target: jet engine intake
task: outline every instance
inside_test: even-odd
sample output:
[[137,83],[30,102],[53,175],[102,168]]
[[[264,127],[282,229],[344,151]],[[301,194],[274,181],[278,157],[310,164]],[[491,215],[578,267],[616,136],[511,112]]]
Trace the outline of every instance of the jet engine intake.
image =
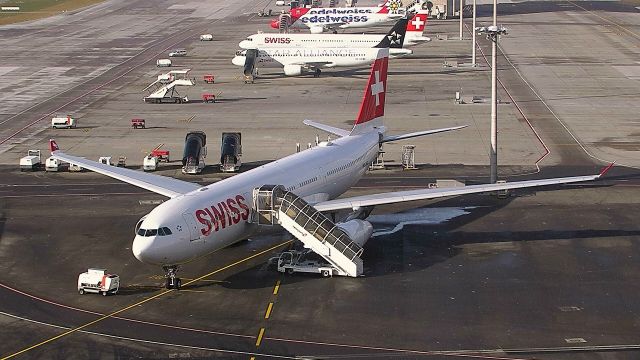
[[368,241],[371,236],[373,232],[373,227],[371,223],[367,221],[358,219],[354,219],[343,223],[336,224],[339,228],[346,232],[353,242],[357,243],[358,245],[363,246]]
[[284,67],[284,71],[285,75],[290,76],[296,76],[301,75],[302,71],[302,66],[298,65],[285,65]]

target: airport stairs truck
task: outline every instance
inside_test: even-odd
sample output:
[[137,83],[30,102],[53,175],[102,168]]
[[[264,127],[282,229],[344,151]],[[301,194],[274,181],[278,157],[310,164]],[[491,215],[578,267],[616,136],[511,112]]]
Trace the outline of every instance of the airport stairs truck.
[[165,74],[159,75],[156,81],[147,86],[143,91],[148,91],[150,92],[148,96],[144,97],[144,102],[157,103],[179,103],[188,102],[187,96],[181,96],[179,93],[177,88],[183,86],[194,86],[195,84],[193,80],[188,78],[189,69],[185,69],[183,70],[173,70]]
[[337,224],[293,192],[287,191],[282,185],[265,185],[253,190],[253,205],[251,217],[251,222],[267,226],[280,225],[304,244],[304,246],[322,257],[327,263],[310,262],[298,263],[295,257],[282,258],[288,262],[278,264],[279,269],[288,273],[299,272],[314,272],[326,277],[336,275],[355,277],[362,275],[363,271],[363,262],[361,258],[364,243],[370,238],[373,230],[371,224],[365,221],[356,219]]
[[242,152],[241,137],[241,133],[237,132],[223,132],[222,135],[221,156],[220,161],[222,172],[234,172],[240,169]]
[[257,70],[256,63],[258,56],[258,49],[246,49],[245,52],[245,60],[243,76],[244,74],[244,83],[250,83],[248,82],[254,83],[254,79],[257,74]]
[[182,171],[183,174],[197,174],[201,173],[205,166],[204,158],[206,157],[206,134],[201,131],[192,131],[187,134],[185,138],[185,144],[182,163],[183,164]]

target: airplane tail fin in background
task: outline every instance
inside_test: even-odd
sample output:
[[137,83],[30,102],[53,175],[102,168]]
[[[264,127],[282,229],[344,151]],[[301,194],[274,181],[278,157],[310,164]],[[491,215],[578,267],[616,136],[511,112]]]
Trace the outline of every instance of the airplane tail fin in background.
[[54,139],[50,139],[49,142],[51,154],[52,153],[55,151],[59,151],[60,149],[58,145]]
[[406,16],[396,22],[389,32],[385,36],[380,43],[375,46],[377,48],[402,48],[404,43],[405,36],[408,26],[409,18]]
[[364,95],[359,112],[350,135],[354,135],[370,131],[379,128],[382,130],[385,104],[385,97],[387,82],[387,75],[389,52],[388,48],[382,48],[378,50],[376,59],[372,65],[368,82],[365,88]]
[[417,33],[421,36],[427,24],[428,15],[428,11],[419,11],[414,14],[412,18],[408,21],[406,29],[407,33]]

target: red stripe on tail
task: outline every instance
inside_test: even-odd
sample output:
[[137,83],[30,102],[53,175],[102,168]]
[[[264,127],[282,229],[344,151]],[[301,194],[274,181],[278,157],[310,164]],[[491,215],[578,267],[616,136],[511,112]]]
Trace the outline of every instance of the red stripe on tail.
[[378,53],[377,59],[375,61],[372,66],[370,76],[366,87],[360,109],[354,125],[362,124],[374,119],[384,116],[385,99],[387,80],[388,56],[388,49],[381,49]]

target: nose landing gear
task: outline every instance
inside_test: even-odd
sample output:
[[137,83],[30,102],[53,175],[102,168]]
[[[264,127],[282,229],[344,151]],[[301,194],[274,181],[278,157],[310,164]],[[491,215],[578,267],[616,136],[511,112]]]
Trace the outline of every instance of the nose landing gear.
[[320,77],[321,73],[321,70],[319,69],[315,69],[314,76],[316,78]]
[[163,266],[163,270],[165,271],[166,275],[165,274],[166,279],[165,286],[168,289],[174,289],[179,290],[181,286],[181,279],[176,276],[178,270],[178,266],[177,265],[173,265],[171,266]]

